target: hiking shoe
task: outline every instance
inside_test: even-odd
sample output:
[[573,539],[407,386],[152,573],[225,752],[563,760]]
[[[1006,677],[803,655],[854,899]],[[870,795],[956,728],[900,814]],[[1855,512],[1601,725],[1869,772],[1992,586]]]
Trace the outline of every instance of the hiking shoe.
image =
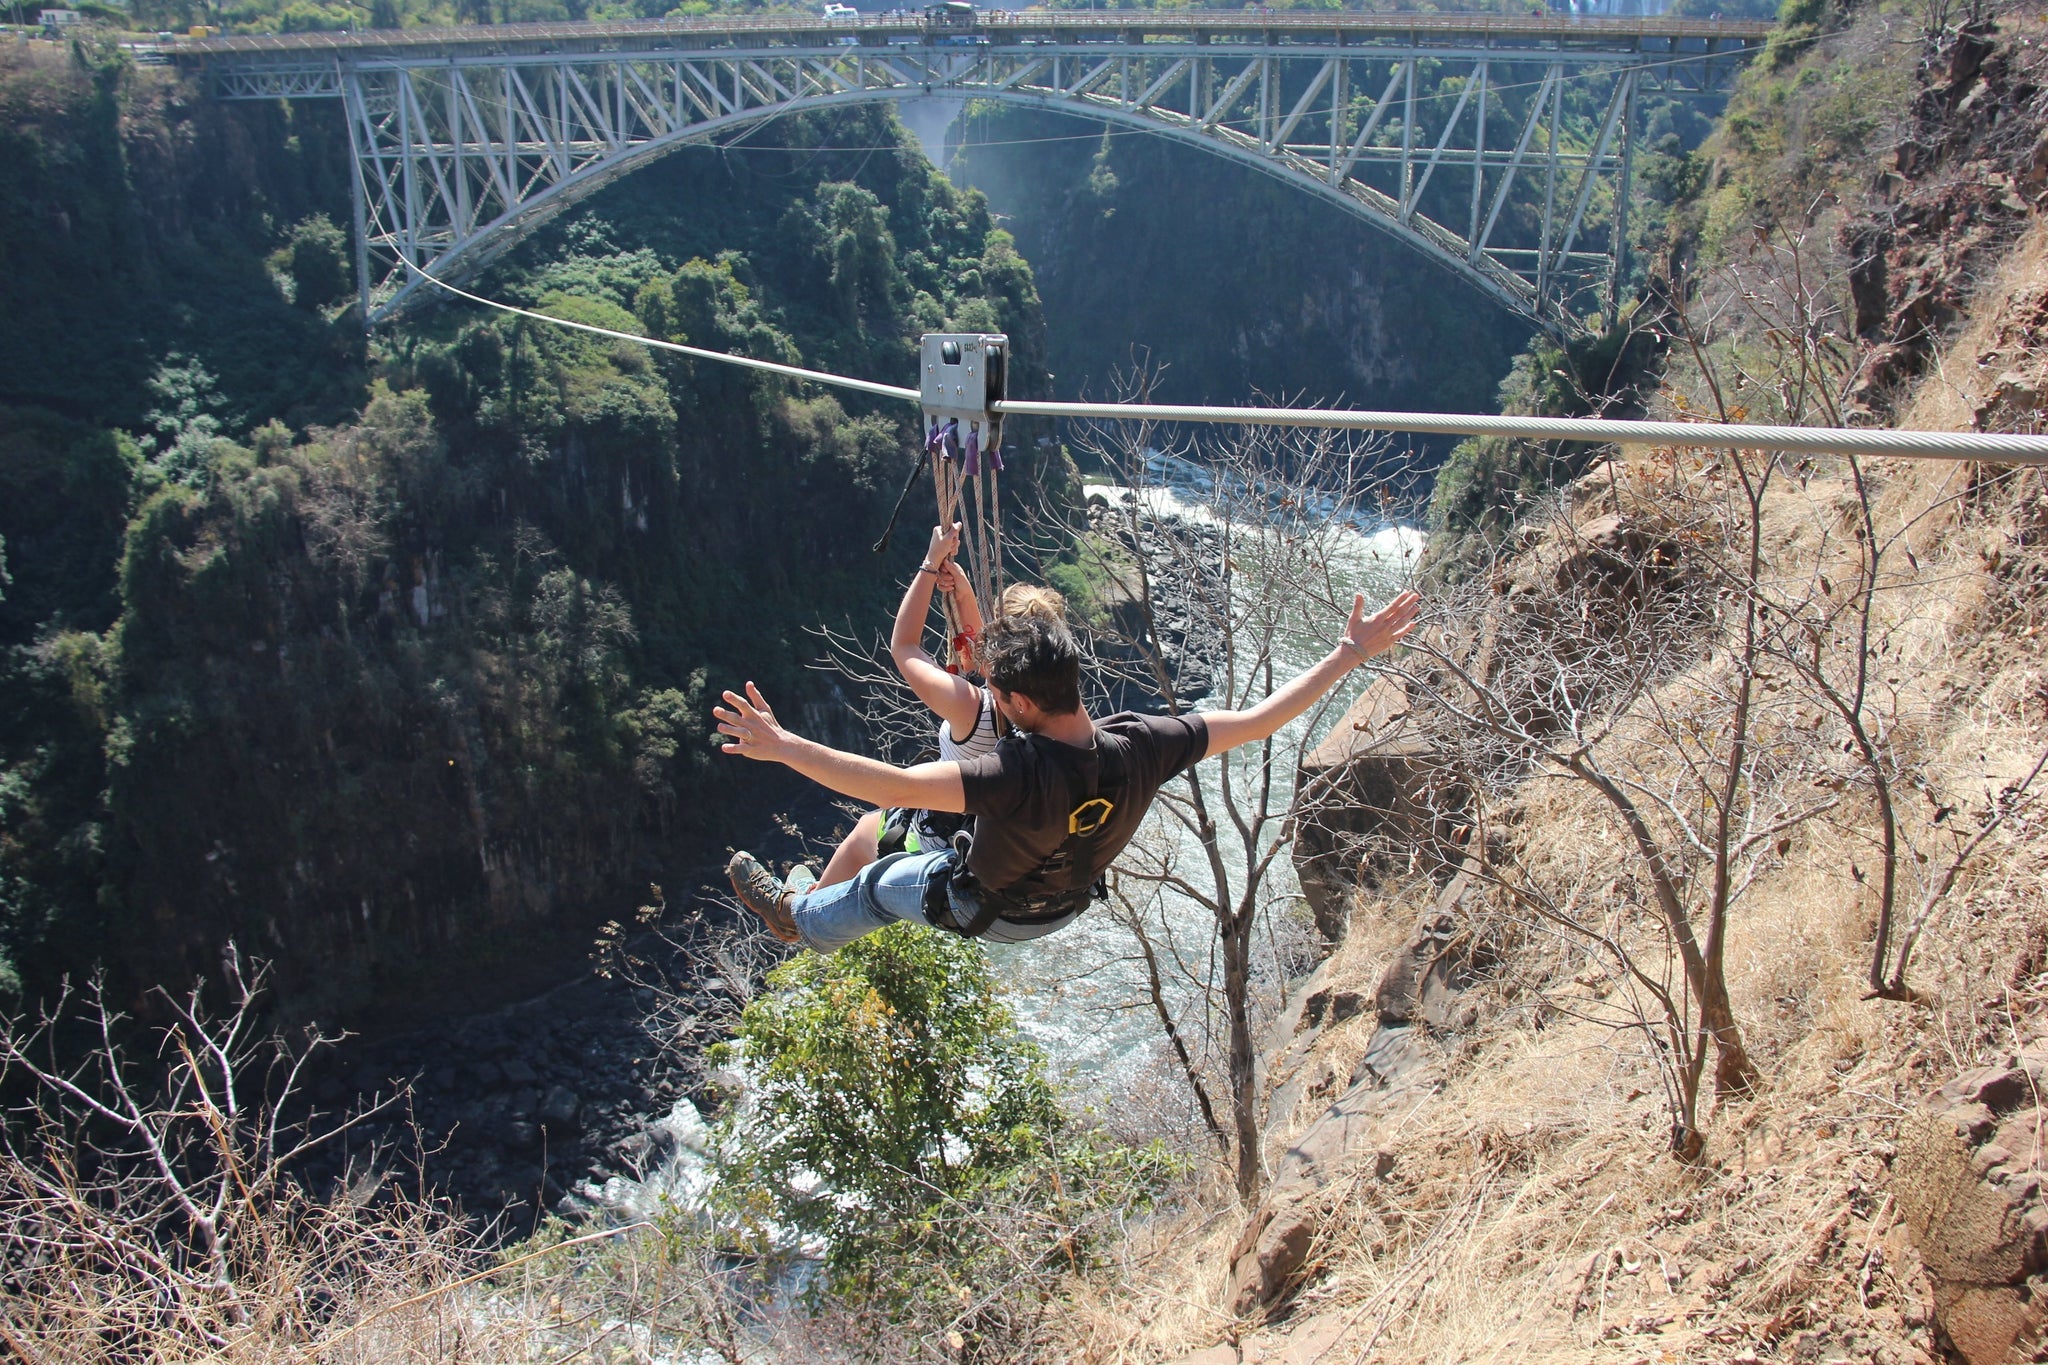
[[735,895],[742,905],[760,918],[774,937],[788,944],[802,941],[790,911],[792,895],[750,852],[738,851],[728,861],[727,874]]

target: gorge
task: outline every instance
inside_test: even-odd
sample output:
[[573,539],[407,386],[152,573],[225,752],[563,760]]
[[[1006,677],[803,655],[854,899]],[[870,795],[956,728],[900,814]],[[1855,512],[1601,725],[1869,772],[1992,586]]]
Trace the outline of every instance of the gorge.
[[[1358,529],[1379,532],[1428,590],[1426,630],[1284,748],[1178,794],[1179,831],[1135,849],[1071,957],[1025,962],[914,934],[820,959],[747,936],[719,886],[727,847],[814,864],[851,812],[713,749],[708,699],[751,678],[807,733],[863,748],[861,685],[814,663],[880,628],[915,560],[928,489],[874,553],[919,436],[902,409],[448,302],[367,330],[355,309],[347,130],[332,102],[225,104],[113,40],[0,40],[0,1091],[0,1339],[25,1359],[186,1358],[1083,1361],[1240,1365],[1332,1359],[2007,1362],[2040,1350],[2043,1029],[2042,487],[2036,469],[1506,441],[1198,448],[1044,424],[1013,430],[1014,505],[1057,512],[1014,540],[1015,572],[1057,584],[1106,659],[1166,677],[1162,708],[1268,686],[1319,633]],[[1160,398],[2033,432],[2048,385],[2048,33],[2031,9],[1790,1],[1727,106],[1644,102],[1633,260],[1617,319],[1543,335],[1329,206],[1203,152],[1042,110],[967,105],[942,177],[881,105],[789,115],[650,161],[562,212],[470,281],[479,292],[559,319],[902,384],[921,331],[1002,330],[1016,346],[1012,393],[1107,397],[1136,370]],[[313,1026],[356,1033],[293,1076],[288,1120],[355,1126],[325,1151],[274,1161],[265,1106]],[[259,962],[268,972],[250,1024],[290,1040],[281,1053],[193,1046]],[[324,6],[247,0],[226,22],[253,34],[360,23]],[[378,0],[378,25],[564,16],[426,6]],[[1269,572],[1271,613],[1212,608]],[[1353,505],[1315,480],[1339,468],[1385,495]],[[1598,102],[1568,111],[1569,153],[1599,136]],[[129,1135],[179,1131],[166,1176]],[[1186,916],[1143,901],[1179,878]]]

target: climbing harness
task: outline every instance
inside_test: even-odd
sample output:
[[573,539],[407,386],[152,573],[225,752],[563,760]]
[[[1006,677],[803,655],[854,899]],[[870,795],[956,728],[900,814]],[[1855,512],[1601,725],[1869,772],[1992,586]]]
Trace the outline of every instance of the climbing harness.
[[[1080,913],[1093,901],[1107,899],[1109,893],[1103,872],[1097,870],[1087,884],[1061,887],[1058,882],[1071,879],[1073,866],[1080,861],[1092,869],[1100,854],[1085,859],[1090,843],[1102,831],[1125,792],[1129,762],[1122,740],[1098,731],[1098,765],[1093,779],[1069,778],[1070,811],[1065,840],[1023,881],[998,893],[982,887],[965,864],[964,854],[938,867],[927,885],[925,911],[928,922],[969,939],[985,935],[998,919],[1019,926],[1042,924]],[[952,909],[951,889],[956,886],[976,906],[973,916],[962,922]]]

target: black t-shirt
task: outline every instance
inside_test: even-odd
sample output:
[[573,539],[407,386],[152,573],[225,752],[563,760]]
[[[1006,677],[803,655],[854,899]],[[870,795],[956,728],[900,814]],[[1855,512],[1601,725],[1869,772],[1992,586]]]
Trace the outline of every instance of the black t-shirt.
[[[967,866],[983,889],[1017,899],[1076,892],[1091,886],[1134,836],[1159,787],[1203,757],[1209,744],[1206,723],[1199,715],[1160,717],[1124,712],[1096,722],[1096,746],[1082,749],[1032,734],[1013,734],[1002,740],[993,754],[960,764],[967,813],[978,817]],[[1044,865],[1069,839],[1070,821],[1080,806],[1084,834],[1070,857],[1050,869]]]

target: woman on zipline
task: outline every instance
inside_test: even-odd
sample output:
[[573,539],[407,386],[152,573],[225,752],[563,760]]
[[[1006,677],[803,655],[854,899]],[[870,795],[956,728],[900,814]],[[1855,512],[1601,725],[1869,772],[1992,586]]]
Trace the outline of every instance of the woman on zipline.
[[[955,561],[963,528],[956,522],[951,528],[934,527],[922,565],[907,587],[894,620],[889,648],[896,668],[912,691],[941,721],[935,735],[941,761],[964,761],[993,753],[1003,729],[989,688],[965,676],[985,624],[968,578]],[[859,820],[813,883],[807,867],[799,866],[789,876],[790,888],[827,887],[847,880],[883,853],[931,851],[946,847],[967,821],[962,816],[941,812],[895,809],[870,811]],[[1035,616],[1051,622],[1065,622],[1065,601],[1055,589],[1014,583],[1001,594],[998,616]],[[949,644],[963,671],[950,670],[923,648],[924,631],[935,595],[949,599],[960,632]]]

